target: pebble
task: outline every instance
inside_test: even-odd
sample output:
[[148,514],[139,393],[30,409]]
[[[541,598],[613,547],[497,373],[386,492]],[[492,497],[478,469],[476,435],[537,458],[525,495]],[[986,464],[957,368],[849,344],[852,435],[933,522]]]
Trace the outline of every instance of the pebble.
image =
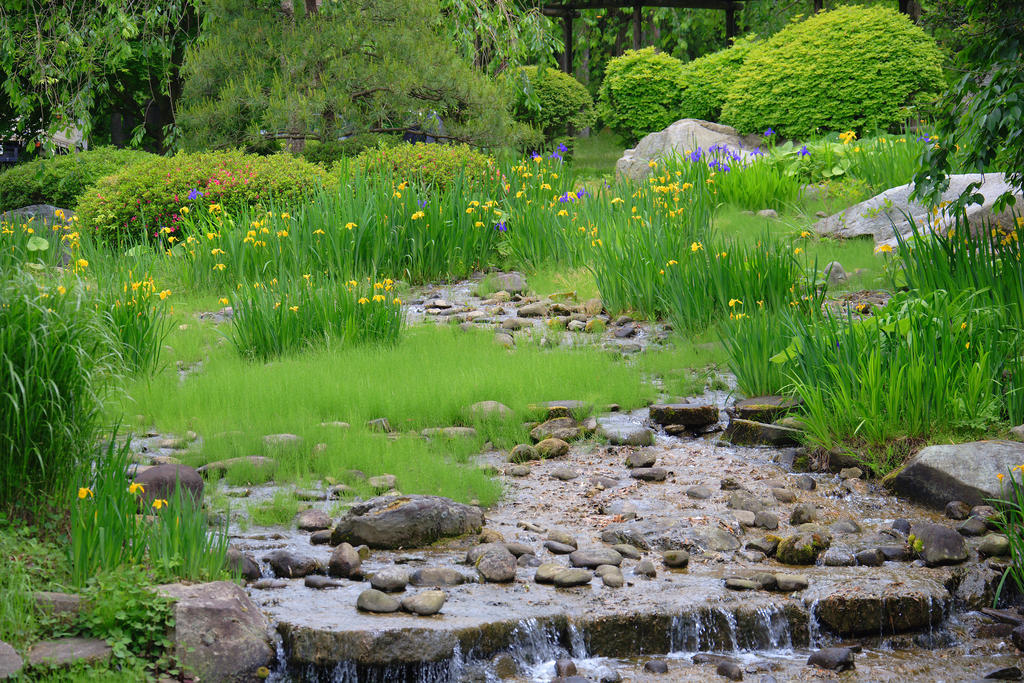
[[370,578],[370,583],[372,587],[380,591],[389,592],[397,592],[404,591],[406,586],[409,582],[409,573],[404,568],[394,567],[387,567],[374,573]]
[[645,468],[635,468],[630,472],[630,476],[635,479],[643,481],[656,482],[663,482],[667,477],[668,473],[665,469],[657,467],[649,467]]
[[593,578],[593,573],[581,568],[563,568],[554,574],[553,582],[556,587],[565,588],[579,586],[589,584]]
[[439,613],[446,600],[445,592],[438,590],[427,590],[414,595],[403,598],[401,602],[401,608],[405,611],[422,616],[429,616]]
[[381,591],[374,589],[367,589],[358,595],[356,606],[358,610],[379,613],[390,613],[398,611],[401,606],[401,602],[396,598]]
[[549,540],[544,543],[544,548],[557,555],[566,555],[575,551],[577,547],[567,544]]
[[675,569],[687,567],[690,559],[689,553],[685,550],[669,550],[662,553],[662,560],[667,567]]
[[580,472],[574,469],[567,467],[559,467],[552,471],[551,474],[552,478],[563,481],[570,481],[580,477]]
[[709,488],[702,486],[694,486],[687,489],[685,493],[688,497],[700,500],[703,500],[711,498],[712,492]]
[[656,577],[657,573],[654,563],[649,559],[643,559],[638,563],[634,569],[634,574],[651,578]]
[[666,662],[662,660],[650,660],[644,664],[644,670],[651,673],[663,674],[668,672],[668,666]]

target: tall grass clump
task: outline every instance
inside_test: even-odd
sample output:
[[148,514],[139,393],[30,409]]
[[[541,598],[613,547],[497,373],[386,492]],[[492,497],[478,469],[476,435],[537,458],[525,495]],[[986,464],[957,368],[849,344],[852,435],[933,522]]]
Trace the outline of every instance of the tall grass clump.
[[776,395],[788,392],[790,382],[781,364],[771,360],[785,348],[792,333],[785,314],[759,309],[748,314],[734,315],[728,320],[721,320],[717,330],[727,354],[727,366],[736,378],[737,386],[746,396]]
[[245,357],[265,360],[306,347],[333,342],[342,345],[374,343],[388,345],[397,342],[403,326],[402,301],[396,295],[394,281],[388,279],[378,282],[351,280],[341,285],[329,281],[322,285],[314,283],[311,274],[301,278],[282,282],[272,281],[269,286],[255,282],[249,289],[240,285],[229,300],[233,307],[232,328],[230,338],[238,353]]
[[91,453],[100,412],[104,376],[112,365],[112,351],[106,331],[80,285],[44,287],[31,276],[19,270],[7,275],[6,270],[0,285],[0,507],[41,504],[66,495]]
[[167,300],[171,293],[169,289],[159,290],[152,275],[147,272],[137,275],[131,268],[114,274],[106,273],[101,282],[100,300],[103,306],[104,318],[111,331],[120,353],[123,365],[130,374],[146,375],[152,373],[158,367],[164,341],[172,324],[167,309]]
[[[698,148],[684,155],[672,154],[664,162],[668,172],[680,181],[695,184],[703,181],[711,193],[715,204],[728,204],[742,209],[755,211],[767,208],[779,210],[787,208],[798,201],[801,187],[797,179],[786,173],[778,158],[771,150],[767,151],[757,148],[745,154],[729,149],[724,145],[713,145],[706,150]],[[771,135],[766,138],[766,145],[770,145]]]
[[58,209],[52,220],[37,221],[33,218],[22,220],[8,220],[0,221],[0,272],[11,272],[23,266],[33,269],[62,266],[65,261],[73,264],[79,257],[80,237],[76,230],[77,222],[66,220],[62,210]]

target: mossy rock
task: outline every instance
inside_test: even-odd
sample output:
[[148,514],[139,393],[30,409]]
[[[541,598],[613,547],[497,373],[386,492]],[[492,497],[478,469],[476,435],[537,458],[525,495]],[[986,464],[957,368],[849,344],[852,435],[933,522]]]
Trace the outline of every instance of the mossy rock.
[[821,553],[829,547],[830,539],[827,535],[814,532],[801,532],[790,536],[780,542],[776,552],[777,559],[784,564],[795,565],[813,565]]

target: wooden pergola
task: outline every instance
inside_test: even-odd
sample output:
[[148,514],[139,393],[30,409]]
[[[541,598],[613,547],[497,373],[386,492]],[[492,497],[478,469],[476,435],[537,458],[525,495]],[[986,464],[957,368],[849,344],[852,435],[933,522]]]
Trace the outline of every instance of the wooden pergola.
[[[638,2],[634,0],[541,0],[541,11],[546,16],[562,18],[564,49],[560,59],[560,65],[566,73],[571,73],[573,66],[573,19],[581,17],[580,12],[587,10],[616,9],[632,9],[632,49],[640,49],[642,36],[641,13],[644,7],[663,7],[683,9],[703,9],[724,11],[726,22],[726,36],[729,40],[738,34],[736,14],[746,0],[646,0]],[[898,0],[899,11],[910,14],[910,7],[914,0]],[[814,13],[822,10],[824,0],[809,0]]]

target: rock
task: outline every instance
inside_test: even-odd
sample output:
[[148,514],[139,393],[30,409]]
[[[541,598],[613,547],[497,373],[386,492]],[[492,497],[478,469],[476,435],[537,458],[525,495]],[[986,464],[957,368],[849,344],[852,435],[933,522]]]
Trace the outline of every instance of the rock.
[[373,588],[385,592],[400,592],[404,591],[409,582],[409,574],[406,569],[398,567],[386,567],[370,575],[370,583]]
[[809,475],[804,474],[797,477],[796,484],[799,489],[806,491],[812,491],[816,489],[816,482],[814,478]]
[[623,558],[618,552],[611,548],[603,547],[592,547],[575,551],[570,554],[570,562],[574,567],[595,568],[601,565],[612,565],[618,567],[621,563]]
[[93,638],[73,637],[67,637],[54,640],[38,642],[29,649],[26,659],[30,667],[66,667],[81,663],[98,663],[108,660],[113,652],[112,648],[105,640]]
[[304,578],[304,585],[308,588],[317,590],[331,588],[342,587],[345,585],[343,582],[320,575],[309,575]]
[[439,613],[443,606],[446,600],[445,592],[438,590],[427,590],[414,595],[403,598],[401,602],[401,607],[404,611],[423,616],[429,616]]
[[497,401],[489,400],[487,401],[477,402],[470,406],[470,412],[473,416],[481,418],[487,418],[498,417],[504,419],[511,417],[514,412],[507,406]]
[[747,542],[745,548],[760,552],[767,556],[771,556],[775,554],[780,540],[777,536],[769,535],[759,539],[755,539]]
[[578,546],[578,542],[572,535],[565,531],[560,529],[549,529],[547,536],[548,540],[557,542],[565,545],[570,546],[575,550]]
[[829,530],[835,535],[843,535],[859,533],[861,529],[860,525],[850,518],[843,518],[845,519],[840,519],[830,525]]
[[881,566],[885,560],[885,555],[877,548],[863,550],[855,554],[855,558],[858,565],[876,567]]
[[758,396],[737,401],[732,408],[738,418],[760,422],[771,423],[786,415],[800,405],[800,400],[795,398],[779,396]]
[[499,290],[514,294],[525,291],[527,286],[525,279],[520,273],[514,271],[506,273],[497,273],[492,275],[494,285]]
[[622,587],[625,583],[624,576],[620,568],[612,565],[600,565],[595,573],[599,576],[606,587],[613,588],[617,588]]
[[742,527],[750,527],[754,526],[755,518],[755,513],[745,510],[736,510],[732,513],[738,523],[739,522]]
[[684,550],[670,550],[664,552],[662,555],[662,560],[667,567],[675,569],[687,567],[690,557],[688,552]]
[[460,585],[466,582],[466,577],[459,571],[451,568],[443,567],[426,567],[415,570],[411,575],[410,582],[413,586],[426,587],[448,587]]
[[991,533],[982,538],[978,547],[978,551],[980,555],[988,557],[992,556],[997,557],[1008,556],[1010,553],[1010,547],[1008,539],[1005,535],[997,533]]
[[778,218],[778,212],[772,209],[763,209],[757,211],[757,216],[767,218]]
[[515,347],[515,341],[511,334],[503,332],[497,332],[494,336],[494,343],[500,346],[511,349]]
[[279,448],[279,449],[296,447],[302,444],[303,440],[300,436],[288,433],[279,433],[277,434],[271,434],[263,436],[263,441],[266,446],[272,448]]
[[643,559],[638,563],[634,569],[634,574],[651,578],[656,577],[657,573],[656,568],[652,561],[648,559]]
[[755,514],[752,525],[756,527],[768,530],[774,530],[778,529],[779,523],[778,517],[773,513],[766,511],[760,511]]
[[838,261],[833,261],[826,264],[823,269],[823,273],[829,284],[839,284],[845,282],[849,279],[849,276]]
[[334,420],[336,421],[329,421],[321,422],[320,425],[322,427],[328,427],[338,429],[349,429],[351,425],[347,422]]
[[760,588],[760,584],[754,580],[735,577],[730,577],[725,580],[724,585],[727,589],[740,591],[757,590]]
[[709,488],[702,486],[694,486],[688,488],[685,492],[688,497],[700,500],[710,499],[712,493]]
[[333,577],[350,578],[361,575],[361,559],[358,553],[351,544],[344,542],[333,549],[328,564],[328,574]]
[[956,529],[959,533],[965,536],[982,536],[987,532],[988,528],[986,521],[980,517],[972,516],[957,526]]
[[401,602],[397,598],[375,589],[367,589],[360,593],[357,599],[356,608],[361,611],[377,613],[392,613],[398,611],[401,606]]
[[822,555],[822,563],[826,566],[839,567],[846,566],[855,566],[857,563],[855,556],[849,551],[839,548],[830,548]]
[[306,531],[317,531],[327,529],[331,527],[332,522],[329,516],[323,511],[319,509],[307,509],[298,513],[296,517],[296,525],[299,530]]
[[569,450],[569,444],[564,440],[557,438],[549,438],[543,440],[536,444],[536,449],[541,458],[546,459],[561,457],[567,454]]
[[667,477],[668,473],[665,469],[657,467],[639,467],[631,470],[630,475],[632,478],[643,481],[656,482],[663,482]]
[[504,471],[506,475],[520,478],[528,476],[531,472],[530,466],[519,464],[508,468]]
[[[37,591],[33,595],[37,608],[46,614],[57,618],[72,621],[77,618],[82,609],[82,599],[80,595],[59,592],[43,591]],[[234,549],[229,547],[229,551]],[[0,674],[0,679],[4,678]]]
[[816,521],[817,517],[817,509],[812,503],[804,503],[796,506],[793,510],[790,516],[790,524],[795,526]]
[[650,673],[663,674],[668,672],[668,666],[666,662],[662,660],[648,660],[644,666],[644,670]]
[[525,328],[532,327],[533,323],[528,318],[518,317],[510,317],[501,322],[501,329],[513,331]]
[[397,482],[396,476],[391,474],[383,474],[380,475],[367,478],[367,483],[374,489],[379,492],[384,492],[396,488]]
[[563,441],[570,441],[578,439],[581,433],[580,428],[576,420],[570,417],[562,417],[548,420],[531,430],[530,435],[535,442],[541,442],[548,439],[559,439]]
[[964,537],[952,529],[943,525],[928,523],[913,524],[910,540],[911,545],[916,549],[920,547],[919,554],[928,566],[932,567],[959,563],[968,560],[968,550]]
[[175,600],[173,607],[175,623],[172,639],[175,657],[178,663],[187,673],[205,681],[253,680],[262,669],[271,665],[275,657],[275,650],[268,636],[269,623],[261,611],[240,586],[228,581],[211,583],[186,585],[174,584],[159,586],[159,593]]
[[230,571],[240,576],[249,582],[257,580],[262,576],[260,568],[254,559],[250,556],[241,552],[237,548],[229,547],[226,553],[225,564]]
[[411,495],[395,497],[382,496],[354,505],[337,524],[332,535],[332,543],[337,544],[348,542],[354,545],[365,544],[370,547],[389,549],[419,547],[431,544],[443,538],[479,532],[482,526],[483,514],[480,508],[459,503],[444,497]]
[[650,161],[669,156],[674,153],[684,155],[698,148],[707,149],[714,145],[724,145],[731,150],[739,152],[743,149],[750,149],[764,141],[754,141],[753,136],[749,136],[745,139],[739,136],[736,130],[728,126],[696,119],[680,119],[661,131],[650,133],[640,140],[634,148],[625,150],[622,157],[616,162],[616,178],[626,177],[636,181],[643,181],[651,174]]
[[1024,424],[1013,427],[1010,431],[1019,439],[1024,441]]
[[767,555],[762,552],[754,550],[742,550],[737,552],[736,556],[746,562],[753,563],[760,563],[767,560]]
[[273,470],[276,466],[276,461],[271,458],[263,456],[252,455],[226,459],[210,462],[196,469],[201,474],[214,474],[222,478],[230,469],[237,468],[250,468],[258,471],[263,470]]
[[366,425],[369,430],[373,432],[386,433],[392,433],[393,431],[391,426],[387,418],[381,417],[382,418],[377,418],[367,421]]
[[1020,651],[1024,651],[1024,625],[1018,625],[1013,630],[1011,634],[1011,639],[1016,648]]
[[[817,222],[812,229],[819,234],[845,238],[872,236],[876,244],[896,245],[894,227],[907,237],[912,234],[908,216],[923,232],[928,224],[936,224],[947,230],[955,224],[944,208],[933,220],[929,207],[909,200],[914,185],[910,184],[889,189],[871,198]],[[992,211],[996,198],[1012,188],[998,173],[983,174],[956,174],[949,176],[949,187],[942,195],[940,202],[944,206],[954,200],[973,182],[982,184],[976,191],[984,197],[984,203],[967,207],[967,222],[973,232],[978,229],[988,230],[990,221],[996,226],[1012,229],[1014,219],[1010,205],[997,215]],[[1018,208],[1024,201],[1019,191],[1014,190]]]
[[617,544],[612,545],[612,549],[619,553],[624,558],[634,560],[641,560],[641,555],[638,549],[631,545],[627,544]]
[[811,532],[799,532],[782,540],[776,550],[776,557],[782,564],[799,565],[810,565],[814,564],[819,554],[829,547],[830,541],[827,535]]
[[517,312],[519,316],[524,318],[537,317],[547,317],[549,310],[548,305],[543,302],[535,302],[520,306]]
[[202,477],[196,469],[183,465],[164,464],[150,467],[143,471],[134,479],[134,483],[141,484],[144,489],[142,497],[147,507],[155,500],[161,499],[173,502],[176,496],[175,492],[179,487],[198,504],[202,499],[204,484]]
[[590,583],[593,577],[593,573],[581,568],[563,568],[554,574],[553,582],[556,587],[565,588],[586,585]]
[[632,452],[628,455],[624,463],[627,468],[648,468],[653,466],[656,462],[656,457],[652,452],[645,450]]
[[834,647],[819,650],[811,654],[808,660],[808,665],[814,665],[828,670],[839,671],[844,671],[854,669],[854,660],[852,648],[842,647]]
[[858,467],[850,467],[846,468],[842,468],[839,473],[840,479],[844,480],[849,479],[859,479],[863,477],[863,471]]
[[598,419],[598,433],[612,445],[643,446],[651,446],[654,442],[654,432],[639,424]]
[[324,529],[322,530],[316,531],[311,534],[309,540],[311,545],[325,545],[330,543],[331,535],[331,529]]
[[737,418],[733,418],[725,430],[725,434],[731,444],[740,445],[767,445],[782,446],[800,444],[801,431],[774,424],[770,424]]
[[555,575],[567,568],[559,563],[543,563],[536,568],[534,579],[536,583],[545,584],[553,584]]
[[569,554],[575,551],[577,547],[559,542],[549,540],[544,543],[545,548],[554,554],[563,555]]
[[515,580],[517,564],[515,556],[502,546],[497,545],[482,554],[475,562],[477,571],[486,582],[501,583],[511,582]]
[[294,554],[287,550],[277,550],[263,557],[264,561],[268,563],[276,576],[280,578],[302,578],[309,574],[318,572],[321,568],[320,564],[313,558]]
[[519,444],[512,449],[509,458],[509,462],[517,463],[521,463],[540,459],[540,455],[536,448],[527,444]]
[[555,672],[557,677],[567,677],[576,676],[578,672],[576,665],[571,659],[566,659],[561,659],[555,661]]
[[891,528],[899,533],[904,537],[909,536],[911,528],[909,520],[902,518],[893,521]]
[[1018,666],[1010,666],[997,669],[990,672],[984,676],[984,679],[1003,680],[1021,680],[1024,676],[1024,672]]
[[551,476],[556,479],[563,481],[570,481],[579,477],[580,476],[580,472],[569,467],[559,467],[551,472]]
[[708,426],[717,423],[719,419],[719,410],[716,405],[704,404],[655,404],[650,406],[649,411],[650,418],[653,423],[663,426],[676,425],[694,429]]
[[717,552],[724,552],[736,550],[741,547],[740,541],[734,536],[727,531],[717,526],[705,526],[701,527],[694,527],[691,531],[692,536],[697,543],[705,549]]
[[529,546],[525,544],[512,542],[513,543],[503,543],[503,546],[511,553],[518,558],[520,556],[533,553],[533,549]]
[[739,681],[743,680],[743,671],[737,663],[730,661],[721,661],[716,668],[716,672],[718,675],[733,681]]
[[799,575],[777,574],[775,576],[777,590],[783,592],[791,592],[805,590],[809,585],[809,581],[806,576]]
[[864,635],[876,637],[889,633],[897,633],[926,629],[943,621],[948,601],[948,591],[937,584],[911,587],[898,582],[890,582],[867,579],[863,581],[846,580],[818,599],[815,613],[820,623],[840,636],[851,636]]
[[5,642],[0,641],[0,679],[14,678],[23,669],[23,660],[14,648]]
[[899,473],[885,480],[894,490],[927,505],[941,507],[952,501],[963,501],[970,505],[979,505],[1009,493],[1001,491],[997,475],[1007,473],[1011,468],[1024,464],[1024,444],[1006,441],[979,441],[955,445],[939,445],[926,447],[913,456]]
[[991,607],[994,602],[1003,573],[983,564],[973,564],[956,568],[946,586],[952,590],[954,600],[960,609],[967,611],[972,610],[981,610]]
[[971,506],[962,501],[956,500],[946,504],[944,512],[946,517],[955,520],[963,520],[969,517]]
[[426,428],[421,431],[421,435],[428,438],[458,439],[461,438],[476,438],[477,434],[477,430],[471,427],[453,426],[448,427]]

